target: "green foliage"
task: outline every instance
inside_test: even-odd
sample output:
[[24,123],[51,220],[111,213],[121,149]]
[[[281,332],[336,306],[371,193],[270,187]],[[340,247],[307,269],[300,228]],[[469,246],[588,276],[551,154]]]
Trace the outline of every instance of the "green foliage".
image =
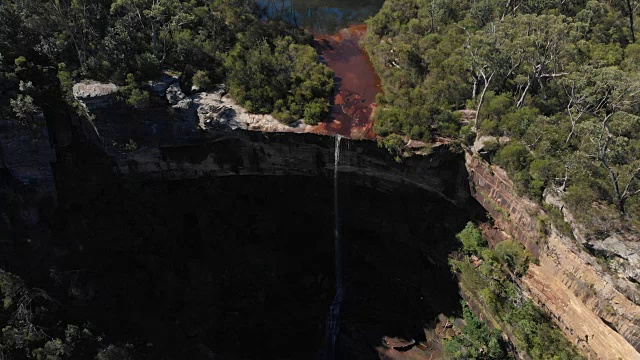
[[101,350],[97,355],[95,359],[98,360],[130,360],[133,358],[126,349],[112,345],[111,345]]
[[525,250],[522,244],[510,240],[506,240],[497,244],[494,250],[495,255],[500,262],[504,264],[517,276],[522,276],[526,273],[528,266],[532,259],[532,255]]
[[480,134],[510,137],[513,141],[498,152],[493,160],[505,167],[520,192],[539,200],[545,187],[565,187],[573,185],[586,189],[590,196],[589,207],[616,208],[627,225],[640,222],[638,183],[636,143],[639,131],[621,130],[634,128],[633,122],[640,116],[639,77],[640,50],[632,21],[639,14],[632,12],[624,1],[613,2],[599,1],[567,2],[545,1],[535,2],[455,1],[447,3],[436,1],[388,0],[378,14],[367,22],[370,30],[363,42],[382,81],[383,93],[378,102],[380,107],[376,114],[376,132],[383,136],[395,133],[427,138],[435,131],[443,135],[453,134],[469,145],[474,137],[469,128],[460,130],[440,114],[464,108],[478,110],[475,127]]
[[640,43],[631,44],[624,49],[624,59],[622,63],[622,67],[625,71],[630,72],[636,72],[640,71]]
[[199,70],[193,75],[192,80],[192,85],[196,88],[201,91],[205,91],[210,90],[213,86],[214,85],[209,73],[205,71]]
[[34,103],[33,98],[29,95],[19,94],[16,99],[11,99],[10,102],[12,108],[16,116],[24,123],[28,123],[38,111],[38,107]]
[[465,302],[462,302],[463,312],[463,319],[465,322],[461,335],[443,341],[443,347],[446,357],[452,359],[513,359],[512,355],[506,351],[506,345],[499,330],[489,329],[486,324],[477,318],[471,311]]
[[134,359],[123,348],[112,345],[107,346],[102,343],[104,336],[95,336],[88,324],[82,327],[70,324],[66,324],[61,320],[64,314],[57,311],[56,302],[43,290],[29,287],[18,277],[0,270],[0,294],[4,303],[0,311],[0,321],[3,325],[0,341],[0,355],[10,359],[58,360],[65,359],[89,359],[95,357],[99,359]]
[[544,222],[548,222],[556,227],[562,234],[571,238],[574,237],[572,229],[570,224],[564,220],[564,216],[561,210],[553,206],[544,204],[544,209],[547,215],[541,219]]
[[150,106],[151,98],[149,93],[141,88],[140,84],[137,82],[133,74],[128,74],[127,76],[126,85],[119,88],[120,98],[122,100],[129,106],[135,109],[140,109]]
[[384,138],[378,140],[378,146],[383,147],[392,154],[396,155],[396,160],[400,160],[400,156],[403,154],[403,150],[405,145],[404,139],[400,136],[396,134],[392,134]]
[[21,119],[27,118],[41,99],[31,94],[18,96],[17,83],[4,78],[10,74],[19,80],[36,82],[34,77],[58,67],[57,80],[43,79],[45,84],[59,84],[60,93],[53,90],[42,101],[55,102],[60,94],[70,106],[80,110],[71,95],[72,83],[83,78],[114,82],[121,86],[121,100],[128,106],[139,109],[149,106],[151,96],[140,86],[148,80],[155,79],[167,68],[188,75],[181,77],[201,90],[211,89],[215,84],[228,81],[230,90],[251,111],[274,114],[289,119],[305,117],[308,123],[316,123],[328,114],[330,96],[333,90],[333,75],[327,67],[321,64],[314,49],[309,46],[310,38],[299,31],[282,25],[260,22],[254,12],[253,0],[188,0],[144,1],[139,0],[73,1],[10,1],[0,4],[0,53],[3,57],[0,78],[9,91],[1,91],[0,108],[3,113],[11,110],[8,99],[13,99],[15,109]]
[[56,360],[61,359],[67,355],[69,355],[68,350],[62,340],[58,339],[54,339],[46,342],[43,347],[36,349],[32,351],[33,358],[37,360]]
[[[550,318],[530,300],[525,297],[515,282],[526,273],[529,264],[533,259],[520,243],[512,241],[499,242],[493,250],[481,245],[479,230],[470,222],[458,236],[467,246],[463,246],[464,255],[450,258],[451,267],[458,276],[462,287],[468,296],[478,299],[486,311],[508,330],[517,349],[530,355],[534,360],[559,359],[582,359],[578,352],[552,323]],[[496,345],[490,346],[492,333],[476,322],[469,321],[466,314],[465,319],[477,332],[470,334],[463,330],[464,336],[460,339],[454,339],[453,343],[445,342],[445,350],[452,358],[495,358],[493,357],[481,357],[491,353],[491,349],[499,349]],[[480,264],[472,264],[470,255],[475,255],[482,260]],[[480,356],[471,349],[479,349],[484,346],[486,350]],[[470,339],[482,339],[474,341]]]
[[487,246],[487,242],[483,239],[480,231],[474,223],[468,222],[465,227],[461,232],[456,235],[456,237],[462,244],[462,249],[465,253],[470,254],[478,254],[483,248]]
[[327,67],[319,63],[314,49],[308,45],[296,43],[295,39],[289,36],[278,38],[272,43],[264,39],[257,44],[252,43],[249,34],[242,37],[240,42],[230,53],[224,65],[229,69],[228,82],[230,93],[244,105],[248,111],[259,113],[272,113],[283,120],[290,118],[304,118],[309,124],[315,124],[328,114],[330,96],[333,90],[333,74]]
[[[505,93],[498,95],[496,95],[491,92],[486,95],[486,103],[478,117],[482,120],[480,128],[482,133],[493,135],[500,135],[498,124],[501,124],[504,117],[512,112],[513,100],[510,94]],[[494,125],[492,126],[487,126],[488,122]]]
[[521,171],[528,167],[532,157],[529,151],[524,146],[522,143],[513,141],[497,152],[495,159],[494,157],[495,162],[507,170],[513,173]]
[[475,142],[476,134],[472,131],[472,127],[470,125],[466,125],[461,127],[459,134],[459,138],[462,140],[465,145],[470,146]]
[[160,75],[162,68],[160,61],[156,57],[149,53],[144,53],[136,56],[136,65],[138,70],[139,78],[145,80],[156,79]]

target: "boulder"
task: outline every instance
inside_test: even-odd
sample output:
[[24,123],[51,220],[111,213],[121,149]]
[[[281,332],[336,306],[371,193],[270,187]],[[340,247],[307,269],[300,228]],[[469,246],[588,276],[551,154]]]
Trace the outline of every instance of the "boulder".
[[159,79],[155,80],[149,81],[146,86],[149,91],[157,96],[161,97],[165,97],[167,89],[172,85],[178,82],[180,80],[175,76],[173,76],[166,73],[163,73]]
[[491,136],[480,136],[475,142],[472,147],[473,152],[480,154],[484,154],[493,149],[498,143],[498,138]]
[[618,271],[623,274],[628,279],[634,281],[632,282],[640,283],[640,243],[633,241],[626,241],[619,236],[615,234],[602,241],[594,241],[590,244],[594,249],[607,255],[607,257],[612,258],[617,263]]
[[174,109],[184,111],[189,110],[192,104],[193,104],[193,100],[190,98],[187,98],[180,100],[178,103],[172,106]]
[[107,107],[111,105],[115,97],[115,93],[118,91],[118,87],[112,83],[102,83],[91,80],[86,80],[75,84],[73,87],[73,94],[75,98],[84,104],[89,110],[93,110]]
[[219,99],[222,99],[228,92],[227,88],[225,84],[220,84],[216,86],[212,92],[214,95],[218,96]]
[[166,98],[170,105],[177,105],[180,101],[185,99],[186,95],[182,92],[180,85],[177,81],[176,83],[171,84],[166,90]]
[[201,106],[198,110],[199,116],[204,119],[204,125],[211,128],[228,129],[234,129],[240,126],[234,121],[236,113],[234,109],[230,107],[223,105],[218,106],[209,104]]

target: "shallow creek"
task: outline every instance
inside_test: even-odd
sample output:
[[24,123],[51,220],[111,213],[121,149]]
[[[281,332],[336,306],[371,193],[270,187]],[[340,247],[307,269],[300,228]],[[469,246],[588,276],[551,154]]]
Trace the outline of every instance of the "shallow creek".
[[365,19],[375,14],[383,4],[382,0],[323,1],[313,0],[296,1],[292,0],[257,0],[258,4],[267,18],[278,19],[306,29],[314,34],[314,44],[324,63],[328,65],[335,73],[336,90],[332,100],[332,109],[329,119],[310,131],[320,134],[338,134],[346,137],[359,139],[376,137],[373,130],[372,114],[375,107],[375,97],[381,91],[380,80],[373,67],[366,52],[358,44],[366,32],[366,25],[362,24]]

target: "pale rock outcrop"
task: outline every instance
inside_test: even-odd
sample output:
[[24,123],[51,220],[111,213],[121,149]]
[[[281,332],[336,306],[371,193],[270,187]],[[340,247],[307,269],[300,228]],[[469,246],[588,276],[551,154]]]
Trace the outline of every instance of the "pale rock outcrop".
[[176,105],[187,97],[182,91],[179,83],[172,83],[166,90],[166,98],[170,105]]
[[227,94],[221,91],[211,93],[201,93],[197,94],[192,97],[198,109],[197,112],[200,125],[202,129],[238,129],[268,132],[284,132],[303,133],[311,131],[312,127],[303,123],[302,121],[298,121],[290,125],[283,124],[272,116],[267,114],[252,114],[248,112]]
[[172,107],[177,110],[184,111],[186,111],[190,109],[193,103],[193,100],[190,98],[186,98],[179,101],[174,105]]
[[624,241],[619,235],[615,234],[602,241],[596,241],[591,243],[594,249],[603,252],[609,257],[615,259],[613,260],[617,265],[617,271],[624,275],[628,279],[632,279],[635,283],[640,283],[640,243],[636,242]]
[[498,140],[493,136],[488,136],[484,135],[486,136],[481,136],[477,138],[472,147],[472,150],[477,153],[483,153],[487,151],[487,149],[486,148],[492,145],[496,145],[498,144]]
[[577,242],[598,252],[610,259],[609,266],[609,270],[613,270],[616,276],[612,276],[610,279],[615,285],[618,290],[625,294],[627,298],[632,299],[636,304],[640,304],[640,289],[637,285],[640,281],[640,244],[638,241],[637,234],[626,234],[629,236],[624,237],[619,234],[615,233],[604,240],[600,240],[593,237],[587,236],[587,232],[583,224],[579,223],[565,205],[560,192],[552,189],[546,189],[544,199],[546,203],[561,210],[564,216],[564,220],[570,225],[573,235]]
[[73,94],[75,98],[83,103],[91,111],[105,108],[110,106],[115,98],[115,94],[118,90],[118,87],[112,83],[102,83],[91,80],[86,80],[75,84],[73,87]]
[[484,154],[491,150],[491,146],[495,147],[496,144],[504,145],[508,144],[511,140],[511,138],[506,136],[494,137],[496,136],[488,136],[484,135],[477,138],[472,147],[472,151],[479,154]]

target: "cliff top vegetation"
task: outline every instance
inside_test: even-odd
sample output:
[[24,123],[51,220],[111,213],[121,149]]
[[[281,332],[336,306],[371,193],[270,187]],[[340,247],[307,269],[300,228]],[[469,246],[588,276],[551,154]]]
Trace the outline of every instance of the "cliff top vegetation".
[[17,117],[28,123],[36,113],[59,98],[66,98],[72,104],[71,88],[74,81],[87,78],[124,85],[123,101],[134,108],[149,106],[153,101],[144,85],[160,76],[162,70],[169,69],[179,73],[183,90],[190,92],[192,86],[204,91],[216,84],[227,83],[231,93],[250,110],[259,113],[272,113],[284,121],[303,118],[312,123],[319,121],[328,113],[330,96],[333,88],[333,75],[327,67],[319,63],[317,55],[310,45],[311,38],[303,32],[280,23],[259,21],[253,0],[109,0],[29,1],[4,1],[0,4],[0,108],[4,117]]
[[[540,200],[545,187],[554,187],[566,193],[565,200],[596,237],[604,238],[619,230],[638,228],[640,217],[640,45],[636,18],[640,12],[640,2],[632,0],[521,1],[517,0],[447,1],[387,0],[379,13],[368,21],[369,31],[364,43],[382,80],[383,93],[378,100],[375,128],[378,135],[401,134],[416,139],[428,140],[436,134],[453,137],[471,146],[476,138],[491,136],[496,140],[485,142],[486,155],[494,162],[505,168],[522,192]],[[473,110],[463,117],[460,110]]]

